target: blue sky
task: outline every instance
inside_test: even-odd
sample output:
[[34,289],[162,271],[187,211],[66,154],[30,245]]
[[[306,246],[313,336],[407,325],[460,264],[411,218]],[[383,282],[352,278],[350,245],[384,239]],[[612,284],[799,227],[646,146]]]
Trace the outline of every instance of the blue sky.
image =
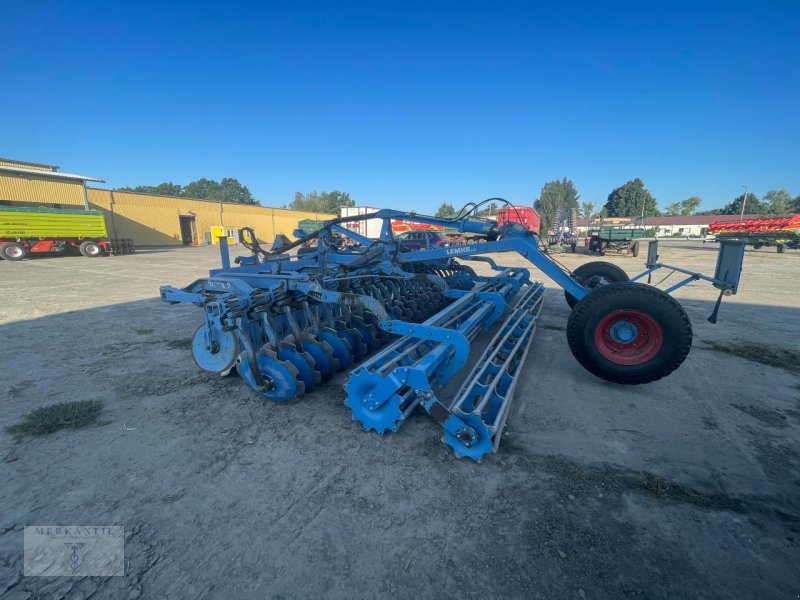
[[298,191],[341,189],[363,204],[429,212],[445,200],[457,205],[495,195],[529,205],[547,180],[569,176],[585,201],[604,202],[611,189],[640,176],[662,205],[694,195],[703,197],[703,208],[719,207],[741,193],[743,184],[760,196],[773,187],[800,194],[800,2],[490,2],[402,1],[241,3],[235,2],[4,2],[0,30],[0,83],[0,156],[61,165],[63,170],[101,177],[113,187],[231,176],[242,180],[265,205],[283,206]]

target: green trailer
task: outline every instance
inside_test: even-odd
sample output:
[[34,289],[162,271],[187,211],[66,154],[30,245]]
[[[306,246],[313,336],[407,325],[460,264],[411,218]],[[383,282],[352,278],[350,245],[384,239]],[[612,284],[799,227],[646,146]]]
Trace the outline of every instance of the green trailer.
[[640,239],[649,237],[646,228],[641,226],[607,226],[602,225],[595,227],[590,227],[588,231],[588,253],[593,254],[603,255],[608,251],[619,252],[638,256]]
[[325,225],[325,221],[321,220],[307,219],[303,219],[298,222],[298,228],[302,230],[308,234],[310,234],[320,229]]
[[0,258],[12,261],[20,260],[31,254],[47,254],[56,255],[71,251],[90,257],[102,256],[110,251],[103,214],[99,211],[87,210],[71,210],[46,208],[0,207]]

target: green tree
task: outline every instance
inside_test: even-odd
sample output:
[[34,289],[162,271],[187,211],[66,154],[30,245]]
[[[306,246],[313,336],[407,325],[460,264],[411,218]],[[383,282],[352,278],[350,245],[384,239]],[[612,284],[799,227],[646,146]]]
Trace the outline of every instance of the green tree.
[[171,182],[167,182],[154,186],[148,186],[148,185],[132,187],[126,187],[118,188],[119,191],[125,191],[148,194],[153,194],[178,197],[183,196],[183,187],[179,184],[175,184]]
[[324,192],[318,193],[315,191],[305,194],[296,191],[294,200],[289,206],[290,209],[297,210],[335,214],[339,215],[341,207],[351,207],[355,206],[355,201],[350,197],[348,193],[336,190],[329,192]]
[[160,184],[156,186],[143,186],[119,188],[119,191],[128,191],[179,197],[184,197],[245,204],[258,204],[257,200],[253,197],[249,189],[234,178],[224,178],[220,181],[202,178],[183,186],[169,182]]
[[770,190],[765,194],[764,201],[767,205],[769,212],[773,214],[780,215],[786,214],[792,211],[793,200],[789,192],[784,189],[779,190]]
[[[754,193],[746,192],[747,196],[746,202],[744,206],[745,214],[764,214],[768,212],[768,206],[760,200],[758,196]],[[730,203],[724,206],[721,210],[720,214],[729,215],[737,215],[741,214],[745,193],[736,198]]]
[[579,195],[572,181],[565,177],[561,180],[556,180],[548,182],[543,186],[539,196],[534,203],[534,207],[542,218],[542,226],[543,230],[550,229],[555,224],[557,211],[561,209],[562,213],[571,208],[577,209],[579,205]]
[[184,187],[184,195],[187,197],[237,203],[246,204],[257,204],[249,189],[234,178],[223,178],[220,182],[204,178],[191,182]]
[[234,178],[227,177],[222,179],[216,187],[209,193],[208,199],[245,204],[258,204],[249,189]]
[[702,201],[699,197],[694,196],[687,199],[667,205],[663,214],[670,216],[681,215],[685,216],[694,214]]
[[695,214],[696,210],[700,205],[702,201],[698,196],[693,196],[680,202],[680,214],[686,216]]
[[636,178],[613,190],[609,195],[605,206],[608,216],[615,217],[635,217],[659,214],[656,200],[645,186],[641,179]]
[[794,213],[800,213],[800,195],[797,195],[799,196],[795,197],[790,206],[790,211]]
[[577,210],[579,207],[580,196],[572,181],[565,177],[561,181],[561,185],[564,191],[564,208],[569,209],[573,208]]
[[435,214],[436,217],[450,217],[456,214],[455,208],[449,203],[443,202],[437,210]]
[[594,212],[595,206],[593,202],[583,202],[581,208],[581,214],[583,218],[590,219],[594,216]]
[[479,216],[492,216],[497,214],[498,210],[497,204],[495,202],[491,202],[484,208],[479,211]]

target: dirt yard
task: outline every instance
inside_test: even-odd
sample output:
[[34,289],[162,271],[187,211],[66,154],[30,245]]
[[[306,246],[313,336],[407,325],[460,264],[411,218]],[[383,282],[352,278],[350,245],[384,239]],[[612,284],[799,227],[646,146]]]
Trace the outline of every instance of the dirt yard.
[[[433,598],[798,598],[800,584],[800,252],[748,251],[739,294],[724,301],[717,326],[706,321],[717,295],[708,284],[695,283],[676,293],[694,321],[694,347],[685,364],[669,378],[641,387],[618,386],[597,379],[575,363],[564,338],[568,308],[561,291],[549,285],[542,316],[499,452],[480,464],[455,458],[438,439],[439,429],[425,413],[414,416],[397,434],[381,437],[363,432],[343,405],[344,374],[287,406],[260,401],[237,377],[223,379],[198,371],[191,358],[188,340],[201,321],[201,310],[188,305],[170,306],[157,299],[159,284],[189,284],[219,262],[213,248],[187,248],[100,259],[77,257],[0,262],[0,396],[3,400],[0,426],[11,426],[32,409],[63,401],[100,400],[106,403],[98,425],[20,440],[0,431],[0,598]],[[24,525],[124,525],[126,577],[106,578],[23,578]],[[716,247],[674,242],[662,245],[662,261],[713,273]],[[633,275],[642,269],[643,258],[607,257]],[[573,268],[588,258],[561,254],[558,259]],[[495,256],[501,264],[525,264],[520,258]]]

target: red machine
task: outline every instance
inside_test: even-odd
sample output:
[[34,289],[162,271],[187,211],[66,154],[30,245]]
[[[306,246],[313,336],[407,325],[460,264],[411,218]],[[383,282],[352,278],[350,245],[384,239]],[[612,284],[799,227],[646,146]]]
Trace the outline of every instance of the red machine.
[[398,234],[414,230],[415,231],[436,231],[440,232],[444,231],[444,227],[440,226],[401,220],[392,220],[391,224],[393,233]]
[[538,233],[541,225],[541,219],[536,210],[531,207],[525,206],[516,206],[512,207],[504,206],[498,210],[497,217],[498,226],[501,226],[508,222],[514,222],[522,224],[531,231]]
[[733,239],[742,241],[756,249],[766,246],[775,246],[778,253],[783,253],[785,248],[800,249],[800,215],[793,216],[762,219],[753,219],[740,221],[720,222],[712,222],[709,226],[709,232],[713,234],[719,239]]
[[725,222],[712,222],[709,226],[709,232],[718,235],[722,233],[758,234],[761,233],[778,234],[787,233],[791,235],[797,234],[800,229],[800,215],[795,215],[790,217],[786,217],[763,219],[754,219],[741,221]]

